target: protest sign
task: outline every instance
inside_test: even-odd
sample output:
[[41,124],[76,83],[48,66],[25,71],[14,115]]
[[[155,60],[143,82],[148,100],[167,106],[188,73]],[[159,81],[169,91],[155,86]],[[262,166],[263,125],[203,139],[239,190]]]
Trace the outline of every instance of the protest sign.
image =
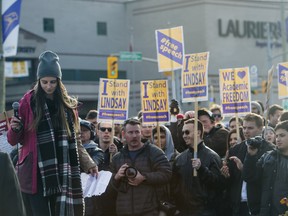
[[197,97],[197,101],[207,101],[208,99],[208,70],[209,52],[205,52],[201,53],[189,54],[185,55],[183,67],[181,77],[182,83],[181,81],[182,97],[182,102],[195,102]]
[[158,61],[158,71],[161,72],[169,71],[173,70],[180,69],[182,68],[184,53],[184,52],[183,26],[173,28],[156,30],[155,32],[156,36],[157,57]]
[[164,123],[169,122],[169,103],[168,84],[167,80],[154,80],[152,81],[141,81],[140,86],[141,84],[141,101],[143,116],[143,123],[153,124],[158,122],[159,123]]
[[13,147],[8,143],[7,138],[7,132],[10,126],[9,123],[13,114],[13,110],[11,110],[6,112],[0,113],[0,152],[4,152],[9,153],[12,151]]
[[114,123],[118,123],[122,124],[128,117],[129,97],[130,84],[130,80],[114,79],[105,79],[101,78],[99,84],[98,110],[98,121],[112,120]]
[[250,85],[249,70],[248,66],[243,68],[239,68],[221,69],[219,70],[220,76],[220,95],[222,107],[223,114],[224,116],[245,115],[251,112],[251,104]]
[[283,99],[288,98],[288,81],[287,83],[288,77],[288,62],[284,62],[286,63],[279,63],[278,66],[278,97],[279,99]]

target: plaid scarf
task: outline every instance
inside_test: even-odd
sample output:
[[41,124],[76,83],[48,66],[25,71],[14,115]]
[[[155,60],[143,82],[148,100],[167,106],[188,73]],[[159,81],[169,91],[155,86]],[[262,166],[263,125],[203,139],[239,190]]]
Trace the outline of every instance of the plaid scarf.
[[83,215],[84,210],[80,174],[79,160],[78,156],[75,130],[72,118],[71,113],[66,111],[66,116],[72,136],[72,138],[68,140],[68,131],[62,128],[55,133],[47,104],[45,102],[44,107],[44,115],[38,127],[37,136],[38,162],[43,184],[43,194],[45,198],[52,195],[56,196],[55,215],[74,216]]

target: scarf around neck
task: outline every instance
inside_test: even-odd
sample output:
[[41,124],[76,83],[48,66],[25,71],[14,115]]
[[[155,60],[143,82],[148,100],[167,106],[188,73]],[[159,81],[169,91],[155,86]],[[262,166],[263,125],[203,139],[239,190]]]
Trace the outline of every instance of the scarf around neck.
[[51,118],[47,104],[45,102],[44,107],[44,115],[38,127],[37,134],[38,165],[40,170],[41,177],[43,185],[43,193],[44,197],[55,195],[56,197],[56,202],[55,211],[56,215],[83,215],[83,200],[81,184],[79,160],[78,156],[75,130],[71,113],[66,110],[66,119],[68,122],[69,128],[72,134],[70,138],[68,136],[68,131],[63,127],[56,131],[54,130]]

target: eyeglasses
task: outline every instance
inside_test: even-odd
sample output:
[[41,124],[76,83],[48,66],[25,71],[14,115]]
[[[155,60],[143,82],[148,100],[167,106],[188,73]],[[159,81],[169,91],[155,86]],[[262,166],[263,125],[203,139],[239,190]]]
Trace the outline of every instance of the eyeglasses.
[[182,135],[185,135],[183,134],[188,135],[190,134],[190,131],[186,130],[184,131],[182,131]]
[[112,131],[112,128],[100,127],[100,130],[103,132],[105,132],[107,129],[109,133],[110,132]]
[[221,118],[221,114],[213,114],[212,116],[215,118]]

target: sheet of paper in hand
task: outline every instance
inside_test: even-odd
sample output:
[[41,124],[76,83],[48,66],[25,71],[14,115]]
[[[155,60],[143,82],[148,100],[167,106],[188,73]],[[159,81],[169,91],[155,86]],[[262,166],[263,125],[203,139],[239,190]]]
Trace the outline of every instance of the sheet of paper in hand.
[[105,192],[111,178],[112,174],[111,172],[107,171],[100,171],[98,174],[97,178],[89,174],[83,173],[81,173],[81,178],[83,194],[84,198],[86,197],[99,196],[103,193]]

